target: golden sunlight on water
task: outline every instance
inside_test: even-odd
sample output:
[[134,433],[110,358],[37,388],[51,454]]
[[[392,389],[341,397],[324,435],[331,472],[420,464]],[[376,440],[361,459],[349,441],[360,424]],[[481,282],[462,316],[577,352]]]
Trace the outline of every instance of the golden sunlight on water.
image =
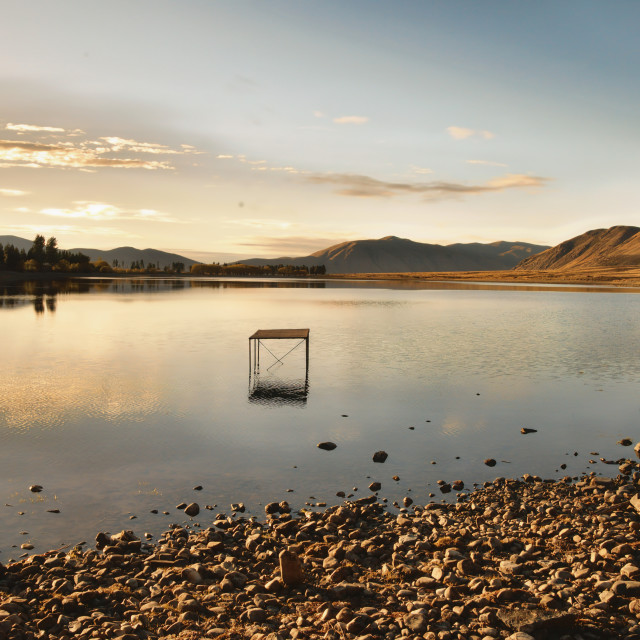
[[[638,430],[637,382],[640,364],[632,345],[638,344],[640,297],[621,293],[424,288],[337,284],[317,287],[256,286],[256,282],[197,281],[197,287],[107,281],[51,295],[57,304],[34,304],[38,288],[1,299],[0,320],[7,339],[2,353],[5,373],[0,379],[0,502],[7,504],[0,525],[0,537],[6,546],[20,542],[19,530],[29,529],[37,550],[95,535],[97,528],[160,530],[167,523],[149,510],[169,511],[171,520],[183,518],[174,505],[192,498],[193,485],[205,486],[198,500],[225,510],[230,502],[245,501],[251,514],[262,514],[261,502],[286,499],[299,509],[312,496],[331,503],[339,490],[364,489],[374,478],[382,482],[385,497],[398,500],[410,490],[415,499],[426,501],[438,478],[462,478],[466,484],[526,472],[554,476],[586,470],[592,448],[610,459],[622,455],[615,441]],[[310,370],[305,380],[303,350],[293,351],[280,365],[265,351],[259,380],[249,378],[248,337],[258,328],[310,327],[311,331]],[[383,448],[391,454],[384,466],[372,463],[372,453]],[[338,445],[334,452],[319,451],[315,444],[329,439]],[[482,462],[489,457],[510,462],[489,471]],[[35,502],[27,489],[34,482],[46,487]],[[273,353],[281,358],[289,347],[272,345]],[[521,436],[522,426],[537,428],[536,435]],[[46,511],[54,506],[61,510],[57,517]]]

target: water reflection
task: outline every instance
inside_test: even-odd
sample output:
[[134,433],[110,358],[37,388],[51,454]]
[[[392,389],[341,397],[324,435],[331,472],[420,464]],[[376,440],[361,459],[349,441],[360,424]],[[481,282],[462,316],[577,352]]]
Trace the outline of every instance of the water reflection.
[[87,277],[75,279],[23,281],[0,286],[0,308],[14,308],[32,305],[37,314],[43,314],[46,310],[53,313],[56,309],[58,296],[72,294],[107,293],[130,294],[167,292],[190,289],[206,289],[305,288],[325,288],[327,283],[323,281],[312,280],[268,279],[257,280],[249,279],[229,280],[223,279],[157,278],[151,277],[129,278],[124,279],[114,278]]
[[285,405],[292,406],[304,407],[307,403],[309,392],[309,380],[308,371],[304,379],[282,379],[275,377],[265,377],[258,374],[251,374],[249,380],[249,390],[248,399],[250,403],[262,405],[279,406]]

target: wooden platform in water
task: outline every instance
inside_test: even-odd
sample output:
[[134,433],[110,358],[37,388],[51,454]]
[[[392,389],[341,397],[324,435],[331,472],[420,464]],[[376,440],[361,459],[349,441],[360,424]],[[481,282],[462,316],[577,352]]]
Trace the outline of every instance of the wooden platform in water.
[[306,329],[277,329],[257,330],[254,334],[250,336],[249,340],[270,339],[303,339],[308,340],[310,331],[307,327]]

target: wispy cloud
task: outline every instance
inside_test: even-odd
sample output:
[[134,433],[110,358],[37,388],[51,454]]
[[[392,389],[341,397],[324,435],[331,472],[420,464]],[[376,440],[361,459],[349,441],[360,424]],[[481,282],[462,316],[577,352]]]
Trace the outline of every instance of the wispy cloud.
[[354,115],[350,116],[342,116],[333,118],[333,122],[337,124],[352,124],[361,125],[367,123],[369,120],[369,118],[365,116],[357,116]]
[[98,236],[127,238],[132,239],[141,238],[138,234],[113,227],[95,227],[93,226],[89,229],[74,225],[63,225],[59,224],[53,225],[31,224],[15,224],[5,226],[4,228],[17,234],[28,234],[29,236],[37,234],[60,236],[61,234],[68,235],[75,235],[79,236],[88,235],[92,238]]
[[326,116],[327,115],[323,112],[318,110],[314,110],[313,113],[314,117],[319,118],[325,118]]
[[476,130],[462,127],[454,126],[447,127],[447,131],[452,138],[459,140],[466,139],[472,137],[478,137],[486,139],[490,139],[494,137],[494,134],[492,132],[485,130]]
[[253,228],[264,229],[277,229],[284,230],[291,227],[292,223],[283,220],[251,218],[240,218],[238,219],[228,219],[224,220],[225,223],[235,225]]
[[27,195],[28,192],[16,189],[0,188],[0,196],[13,197],[18,197],[22,196]]
[[[140,168],[149,170],[172,169],[172,165],[167,160],[159,159],[152,160],[142,157],[131,157],[131,155],[171,156],[201,153],[189,145],[182,145],[178,150],[162,144],[144,142],[112,136],[101,137],[96,140],[74,140],[83,131],[77,130],[70,131],[56,127],[44,127],[23,124],[15,125],[10,123],[4,128],[10,131],[14,131],[19,135],[30,134],[31,140],[20,139],[12,140],[4,139],[0,141],[0,167],[19,167],[38,168],[49,167],[88,170],[107,167],[112,168]],[[48,140],[42,141],[43,133]]]
[[22,133],[29,132],[44,132],[61,133],[65,132],[65,129],[57,127],[43,126],[24,124],[18,124],[8,123],[5,129]]
[[468,160],[465,162],[469,164],[482,165],[498,167],[506,167],[509,165],[502,163],[493,161],[483,160]]
[[237,243],[238,247],[247,247],[254,251],[264,254],[266,253],[275,258],[284,256],[297,257],[308,255],[344,241],[346,237],[337,235],[330,237],[306,236],[262,237],[256,236]]
[[423,167],[416,166],[412,166],[411,168],[415,174],[424,175],[432,174],[434,173],[432,169]]
[[81,201],[76,201],[73,208],[48,208],[42,209],[38,212],[44,215],[63,218],[67,218],[104,221],[123,220],[152,221],[170,223],[179,223],[183,222],[168,215],[152,209],[126,210],[111,204],[101,202]]
[[272,166],[268,164],[266,160],[250,160],[243,154],[232,155],[224,154],[220,154],[215,158],[223,160],[228,160],[232,159],[244,164],[250,165],[251,170],[265,172],[282,172],[296,174],[303,174],[309,172],[297,169],[292,166]]
[[368,176],[349,174],[315,174],[306,179],[317,184],[329,184],[338,186],[336,193],[344,196],[378,198],[389,198],[401,195],[414,194],[423,196],[426,200],[432,200],[458,196],[482,194],[489,192],[496,192],[514,188],[535,187],[543,187],[549,178],[520,174],[508,174],[489,181],[483,184],[471,185],[462,183],[438,181],[428,182],[390,182],[378,180]]

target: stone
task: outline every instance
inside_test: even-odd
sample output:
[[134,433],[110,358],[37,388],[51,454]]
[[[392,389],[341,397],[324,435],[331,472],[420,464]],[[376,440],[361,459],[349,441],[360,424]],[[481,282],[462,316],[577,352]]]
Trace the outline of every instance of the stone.
[[388,457],[388,453],[382,450],[381,450],[374,453],[372,458],[374,462],[379,463],[384,463]]
[[496,466],[496,460],[491,458],[484,460],[484,464],[487,466],[492,467]]
[[423,633],[427,628],[429,619],[425,610],[423,609],[417,609],[412,611],[407,615],[405,616],[403,620],[405,627],[414,633]]
[[288,549],[280,552],[279,556],[280,572],[282,582],[287,585],[290,586],[299,584],[303,582],[302,568],[300,559],[294,551]]
[[34,484],[29,487],[29,490],[34,493],[38,493],[42,491],[43,490],[43,486],[42,485]]
[[382,486],[380,482],[375,481],[371,483],[370,482],[369,489],[373,492],[375,492],[380,491]]
[[528,434],[535,433],[538,431],[535,429],[524,427],[522,428],[521,429],[521,434]]
[[629,446],[632,444],[632,440],[628,438],[623,438],[616,443],[622,446]]
[[186,506],[184,510],[185,514],[189,516],[189,517],[193,517],[197,516],[200,512],[200,508],[198,504],[196,503],[190,503],[190,504]]
[[329,451],[333,450],[338,446],[333,442],[328,441],[326,442],[321,442],[317,444],[317,447],[323,450]]
[[254,623],[260,623],[266,621],[267,617],[267,613],[264,609],[257,607],[253,607],[246,610],[246,613],[248,621]]
[[265,505],[264,509],[266,514],[269,515],[277,513],[279,513],[280,508],[278,503],[274,502],[272,502]]
[[203,583],[203,578],[199,571],[191,567],[188,567],[182,570],[182,577],[191,583],[197,585]]

